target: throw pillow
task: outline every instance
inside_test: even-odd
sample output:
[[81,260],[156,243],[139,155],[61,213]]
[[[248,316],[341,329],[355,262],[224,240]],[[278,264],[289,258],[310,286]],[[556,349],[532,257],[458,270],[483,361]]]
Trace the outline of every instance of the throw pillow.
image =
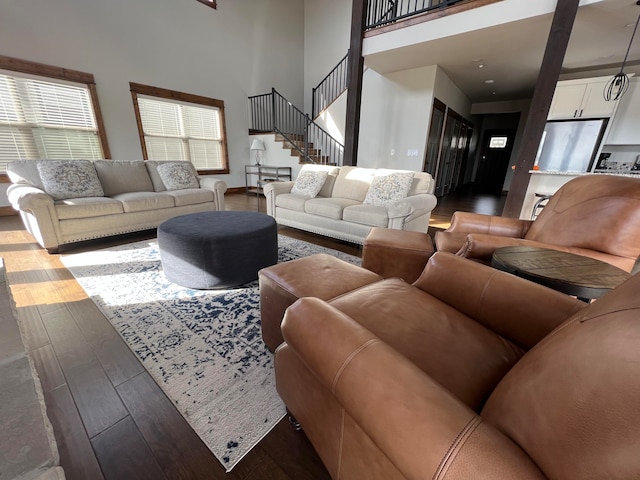
[[302,170],[298,176],[292,188],[291,193],[307,196],[311,198],[315,198],[322,188],[328,176],[328,172],[324,171]]
[[194,188],[199,188],[199,182],[193,165],[189,162],[184,161],[182,162],[178,162],[161,164],[157,168],[158,173],[167,190],[174,190]]
[[92,197],[100,197],[105,195],[97,175],[96,169],[92,162],[88,161],[58,160],[38,161],[37,167],[45,192],[52,196],[56,200],[62,200],[71,198]]
[[363,203],[372,205],[389,206],[397,201],[407,197],[411,186],[414,175],[414,172],[395,172],[390,174],[374,176]]

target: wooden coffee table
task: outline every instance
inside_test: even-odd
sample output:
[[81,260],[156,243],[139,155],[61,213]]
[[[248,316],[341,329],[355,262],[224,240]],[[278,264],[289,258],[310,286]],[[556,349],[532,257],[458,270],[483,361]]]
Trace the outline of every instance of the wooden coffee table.
[[614,288],[630,277],[629,273],[612,265],[592,258],[550,249],[520,246],[497,248],[492,257],[492,266],[496,268],[549,287],[588,302],[592,299],[598,298]]

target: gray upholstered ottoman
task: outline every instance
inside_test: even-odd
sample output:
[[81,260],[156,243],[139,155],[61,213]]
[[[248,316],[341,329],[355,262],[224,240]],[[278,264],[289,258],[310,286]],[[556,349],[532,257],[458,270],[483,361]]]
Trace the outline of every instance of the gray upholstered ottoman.
[[157,235],[161,261],[165,275],[170,281],[189,288],[200,289],[226,288],[240,285],[256,280],[259,269],[278,263],[277,225],[273,217],[261,213],[240,211],[211,211],[178,216],[163,222],[158,228]]

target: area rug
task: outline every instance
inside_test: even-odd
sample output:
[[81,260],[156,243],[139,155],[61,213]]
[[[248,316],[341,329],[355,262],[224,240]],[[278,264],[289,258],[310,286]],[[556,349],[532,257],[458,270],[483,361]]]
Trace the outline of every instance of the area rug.
[[[127,343],[159,385],[199,436],[229,472],[283,417],[286,409],[275,389],[273,357],[261,340],[258,281],[230,290],[192,290],[169,282],[163,274],[156,239],[91,252],[62,256],[61,260]],[[359,265],[359,258],[279,234],[279,263],[317,253],[327,253]]]

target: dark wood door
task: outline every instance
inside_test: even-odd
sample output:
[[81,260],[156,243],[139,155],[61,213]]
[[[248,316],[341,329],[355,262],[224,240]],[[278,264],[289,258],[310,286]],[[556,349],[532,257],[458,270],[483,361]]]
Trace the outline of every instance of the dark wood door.
[[516,131],[515,129],[499,129],[494,130],[486,130],[483,137],[481,153],[476,179],[476,183],[481,190],[490,193],[501,193],[509,163]]

